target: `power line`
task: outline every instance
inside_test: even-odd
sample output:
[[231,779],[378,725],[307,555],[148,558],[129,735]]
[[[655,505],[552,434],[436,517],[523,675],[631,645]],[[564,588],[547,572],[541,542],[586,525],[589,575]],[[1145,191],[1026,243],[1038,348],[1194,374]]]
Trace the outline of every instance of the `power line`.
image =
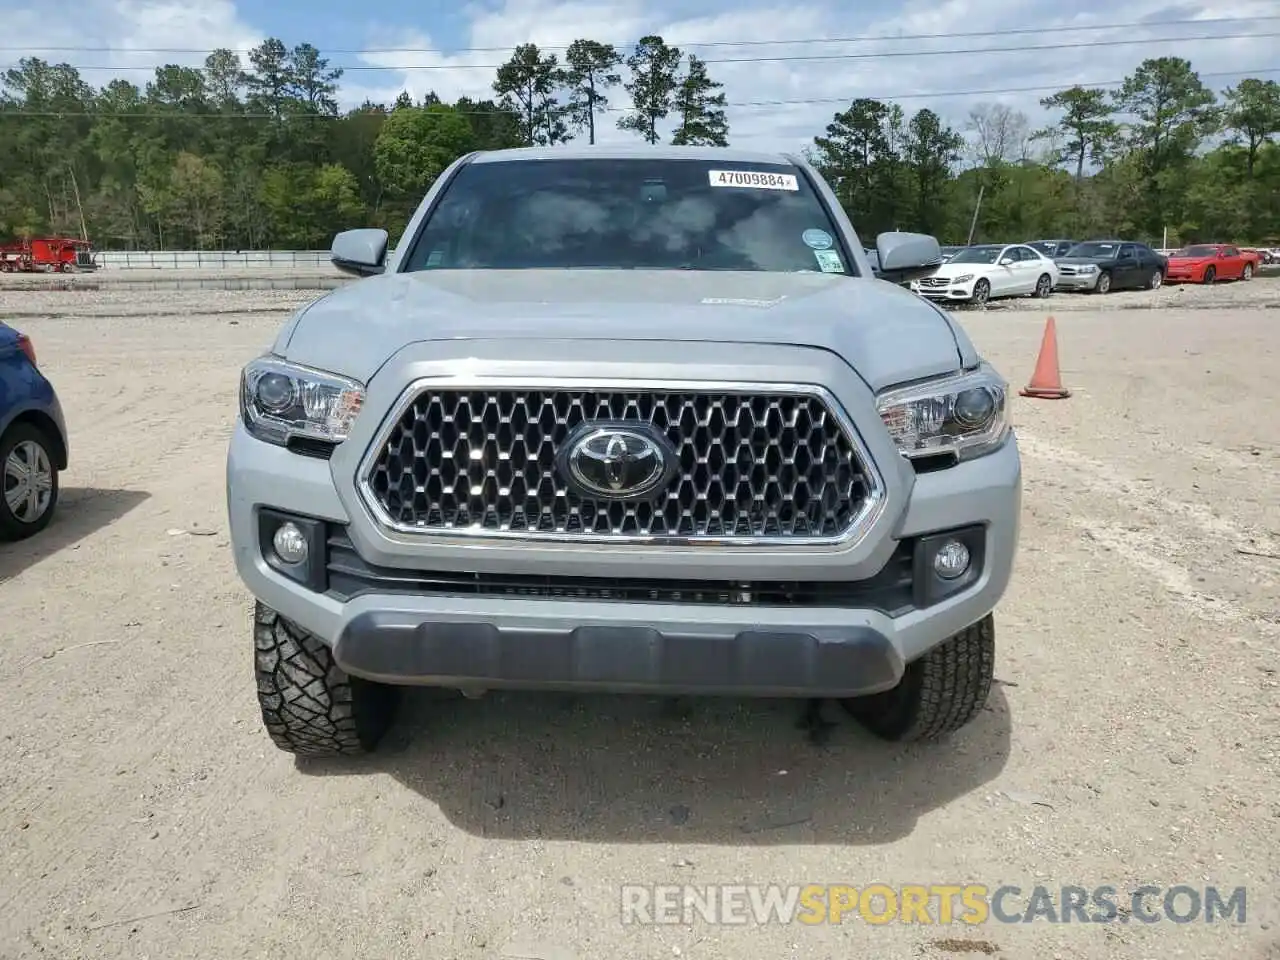
[[[1266,16],[1174,19],[1156,22],[1144,21],[1083,25],[1064,25],[965,32],[882,35],[867,34],[849,37],[722,41],[702,41],[671,44],[683,48],[744,47],[794,45],[916,41],[1042,34],[1048,30],[1059,33],[1101,30],[1142,29],[1187,25],[1205,26],[1215,24],[1254,23],[1280,20],[1280,15]],[[0,46],[0,52],[48,52],[158,54],[211,54],[213,50],[206,48],[126,48],[102,46],[95,47],[85,46],[16,47]],[[513,51],[514,45],[497,47],[465,47],[446,50],[439,48],[392,47],[354,49],[331,49],[320,52],[335,55],[354,55],[400,53],[434,54],[450,56],[466,53],[499,53]],[[538,45],[541,51],[562,51],[568,49],[568,45]],[[634,45],[634,40],[611,44],[623,48]],[[246,54],[253,48],[235,48],[230,52]]]
[[[877,52],[873,53],[783,56],[776,57],[708,58],[704,62],[708,64],[861,61],[901,58],[974,55],[1020,52],[1054,51],[1168,43],[1204,42],[1222,40],[1256,39],[1280,37],[1280,32],[1252,32],[1254,33],[1182,37],[1127,39],[1058,44]],[[496,70],[503,64],[362,65],[334,65],[345,72],[370,71],[406,72],[421,71]],[[75,68],[83,72],[92,70],[116,73],[126,71],[154,71],[164,65],[142,66],[80,65]]]
[[[155,111],[117,112],[87,111],[48,111],[0,110],[0,120],[7,118],[74,118],[81,117],[121,119],[182,119],[208,121],[231,120],[273,120],[282,118],[266,113],[190,113]],[[880,95],[874,99],[890,102],[908,100],[951,98],[1030,93],[1055,92],[1066,87],[1102,88],[1120,86],[1126,81],[1122,78],[1104,81],[1070,82],[1034,86],[975,89]],[[849,104],[855,97],[839,97],[731,102],[724,105],[731,108],[768,108],[838,104]],[[1280,73],[1280,68],[1258,68],[1238,71],[1199,73],[1202,78],[1253,77]],[[287,116],[289,120],[313,120],[334,122],[345,119],[345,115],[299,114]],[[467,116],[493,116],[493,111],[455,110],[453,114]],[[597,108],[597,113],[625,113],[631,110],[626,107]]]

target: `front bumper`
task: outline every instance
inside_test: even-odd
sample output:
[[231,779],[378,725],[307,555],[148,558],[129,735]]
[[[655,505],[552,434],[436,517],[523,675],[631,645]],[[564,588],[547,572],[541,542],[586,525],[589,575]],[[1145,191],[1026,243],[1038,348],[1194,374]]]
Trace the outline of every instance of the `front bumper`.
[[911,285],[912,292],[932,301],[945,302],[967,302],[973,298],[975,280],[962,283],[951,283],[944,287],[931,287],[923,286],[917,281]]
[[1099,273],[1095,272],[1086,274],[1060,275],[1054,290],[1074,291],[1093,290],[1097,284]]
[[[339,665],[351,674],[389,683],[458,687],[587,690],[767,696],[856,696],[890,688],[900,681],[905,665],[992,611],[1007,588],[1018,541],[1022,467],[1014,438],[989,457],[919,476],[890,541],[896,545],[927,534],[964,527],[978,530],[974,577],[946,599],[919,606],[919,584],[932,573],[906,561],[912,579],[904,599],[887,600],[885,591],[840,605],[814,601],[772,605],[713,602],[655,591],[652,599],[607,600],[575,581],[545,581],[562,586],[537,591],[518,584],[484,595],[466,575],[450,574],[450,584],[421,588],[433,571],[377,568],[381,581],[354,588],[335,574],[337,546],[329,546],[326,578],[307,587],[270,564],[259,528],[273,506],[296,516],[323,518],[324,537],[352,522],[336,495],[328,464],[253,440],[238,424],[228,456],[228,497],[236,566],[254,596],[332,646]],[[806,575],[828,585],[853,575],[837,557]],[[884,579],[903,552],[892,549],[875,570],[857,569],[858,582]],[[520,577],[539,573],[538,551],[533,549]],[[351,540],[346,557],[367,568]],[[457,557],[452,571],[482,566]],[[676,561],[671,576],[686,576]]]

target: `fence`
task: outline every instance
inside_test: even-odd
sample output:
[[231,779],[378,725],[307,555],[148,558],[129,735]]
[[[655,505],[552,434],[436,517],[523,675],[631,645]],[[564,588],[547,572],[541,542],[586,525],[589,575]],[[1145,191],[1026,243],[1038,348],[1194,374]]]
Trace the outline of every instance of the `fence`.
[[141,269],[218,269],[225,268],[322,267],[330,264],[330,252],[326,250],[205,250],[201,251],[95,251],[95,260],[99,267],[106,270]]

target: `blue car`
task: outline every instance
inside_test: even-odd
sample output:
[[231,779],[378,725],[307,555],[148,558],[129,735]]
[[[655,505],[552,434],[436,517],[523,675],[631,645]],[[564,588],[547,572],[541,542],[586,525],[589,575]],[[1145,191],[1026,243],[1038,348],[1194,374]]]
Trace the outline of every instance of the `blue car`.
[[54,387],[38,368],[35,347],[29,337],[0,322],[0,478],[3,492],[0,498],[0,541],[20,540],[35,534],[47,526],[53,516],[58,500],[60,471],[65,470],[68,460],[68,446],[64,416]]

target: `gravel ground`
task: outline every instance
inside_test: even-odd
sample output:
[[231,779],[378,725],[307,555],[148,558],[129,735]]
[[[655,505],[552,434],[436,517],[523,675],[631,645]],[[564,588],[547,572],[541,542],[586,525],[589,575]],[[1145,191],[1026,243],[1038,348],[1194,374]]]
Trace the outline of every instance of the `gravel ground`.
[[[30,333],[68,411],[73,456],[58,519],[39,539],[0,548],[0,678],[6,720],[0,741],[0,957],[70,958],[331,956],[457,958],[938,958],[1280,958],[1280,913],[1273,890],[1280,864],[1280,447],[1277,312],[1261,309],[1280,289],[1261,281],[1164,293],[1067,296],[960,314],[976,341],[1017,387],[1032,371],[1046,313],[1056,314],[1067,401],[1014,401],[1026,472],[1023,540],[1015,582],[997,617],[1000,650],[991,709],[944,746],[901,749],[874,742],[833,710],[825,744],[805,736],[797,703],[505,695],[463,702],[414,693],[383,754],[355,764],[301,764],[271,747],[259,723],[251,673],[250,601],[235,575],[226,536],[222,472],[240,365],[268,343],[289,309],[316,291],[43,290],[0,291],[0,315]],[[915,925],[621,926],[619,885],[630,883],[849,883],[872,882],[1135,888],[1139,884],[1248,887],[1248,923]]]

